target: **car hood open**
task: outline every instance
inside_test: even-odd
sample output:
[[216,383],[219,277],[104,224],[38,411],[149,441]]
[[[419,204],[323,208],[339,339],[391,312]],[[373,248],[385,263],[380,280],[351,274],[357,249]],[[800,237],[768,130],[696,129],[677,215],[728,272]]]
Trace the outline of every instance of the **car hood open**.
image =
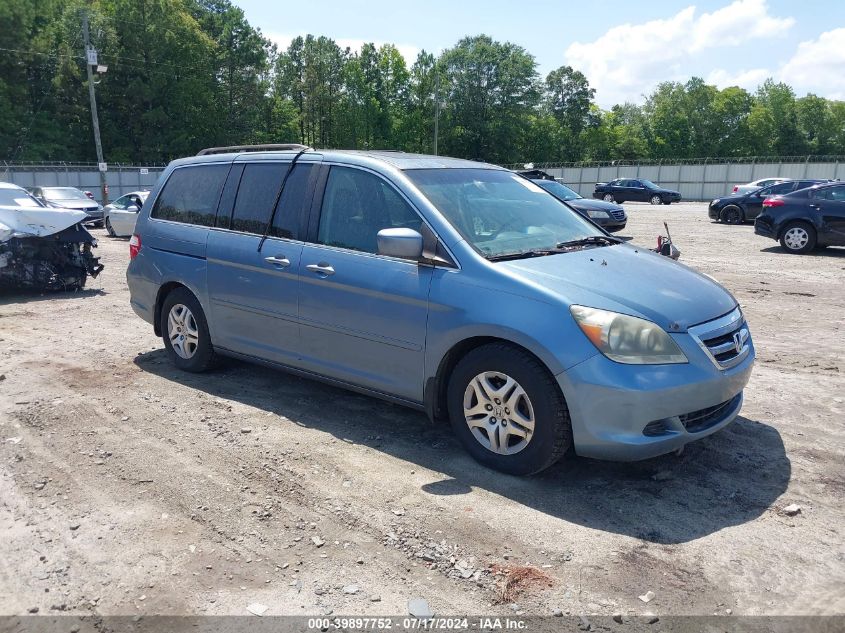
[[0,243],[15,237],[22,237],[26,236],[43,237],[58,233],[86,219],[86,212],[61,209],[37,208],[27,208],[15,206],[0,206]]
[[716,282],[684,265],[646,249],[624,244],[593,248],[555,255],[502,262],[497,264],[511,273],[554,293],[569,304],[582,305],[624,313],[649,319],[670,332],[681,332],[694,325],[714,319],[733,310],[738,304],[731,294]]

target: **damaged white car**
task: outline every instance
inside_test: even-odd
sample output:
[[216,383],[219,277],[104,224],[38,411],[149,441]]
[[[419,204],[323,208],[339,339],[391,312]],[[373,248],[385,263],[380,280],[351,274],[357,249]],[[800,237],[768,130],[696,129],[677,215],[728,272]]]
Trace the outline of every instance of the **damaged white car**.
[[92,248],[96,247],[96,240],[81,224],[87,217],[85,212],[46,207],[24,189],[14,184],[0,182],[0,288],[55,290],[75,290],[84,287],[88,276],[96,277],[104,268],[93,255]]

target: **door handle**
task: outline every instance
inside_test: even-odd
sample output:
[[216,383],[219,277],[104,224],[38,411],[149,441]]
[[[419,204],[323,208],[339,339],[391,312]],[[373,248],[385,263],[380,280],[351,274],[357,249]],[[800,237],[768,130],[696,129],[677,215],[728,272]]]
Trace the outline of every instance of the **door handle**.
[[269,256],[264,258],[266,262],[278,267],[283,268],[289,267],[291,263],[290,260],[283,256]]
[[323,262],[316,264],[310,264],[306,266],[308,270],[322,276],[329,276],[334,274],[335,272],[334,268],[330,264]]

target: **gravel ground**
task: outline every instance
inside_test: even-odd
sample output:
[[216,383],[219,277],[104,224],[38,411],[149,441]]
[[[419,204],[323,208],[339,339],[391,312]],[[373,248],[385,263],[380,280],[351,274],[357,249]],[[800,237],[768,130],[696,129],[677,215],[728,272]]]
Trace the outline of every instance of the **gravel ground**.
[[774,242],[754,236],[752,227],[711,224],[701,203],[658,208],[630,203],[627,236],[651,248],[666,218],[685,263],[717,278],[739,298],[754,334],[759,355],[740,419],[726,429],[674,455],[632,464],[613,464],[571,457],[538,477],[517,479],[483,469],[463,452],[447,427],[432,425],[419,413],[278,372],[232,361],[209,375],[188,375],[172,369],[153,330],[130,311],[124,273],[129,246],[98,231],[106,271],[83,293],[0,297],[0,562],[0,613],[155,614],[244,614],[251,603],[267,605],[266,614],[406,614],[409,598],[424,597],[436,614],[698,614],[841,614],[845,612],[845,425],[845,274],[845,248],[802,257],[783,254]]

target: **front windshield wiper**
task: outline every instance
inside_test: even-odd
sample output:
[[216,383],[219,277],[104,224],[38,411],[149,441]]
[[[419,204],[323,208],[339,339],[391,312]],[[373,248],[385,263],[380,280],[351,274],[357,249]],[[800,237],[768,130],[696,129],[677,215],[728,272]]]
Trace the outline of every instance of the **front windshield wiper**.
[[566,252],[565,250],[558,248],[552,249],[538,249],[526,251],[486,256],[489,261],[503,261],[520,259],[545,256]]
[[561,242],[556,245],[556,249],[566,249],[579,246],[600,245],[611,245],[621,243],[621,240],[617,238],[604,235],[594,235],[586,237],[568,241]]

